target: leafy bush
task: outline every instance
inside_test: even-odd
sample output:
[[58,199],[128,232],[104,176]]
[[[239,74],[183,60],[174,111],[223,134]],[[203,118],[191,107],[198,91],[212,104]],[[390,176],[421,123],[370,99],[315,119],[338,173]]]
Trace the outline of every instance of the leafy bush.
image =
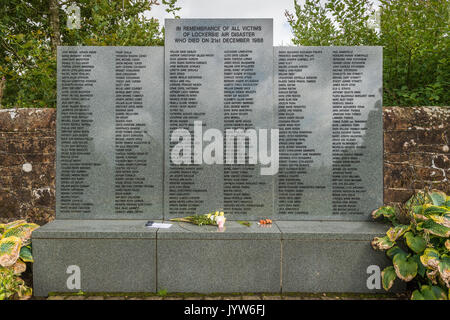
[[26,263],[33,262],[31,246],[31,232],[39,227],[38,224],[28,223],[24,220],[19,220],[6,224],[0,224],[0,300],[15,298],[25,298],[31,296],[32,289],[26,286],[23,280],[19,277],[26,269]]
[[374,249],[385,250],[388,257],[392,260],[393,264],[382,271],[382,285],[385,290],[389,290],[397,277],[405,282],[416,281],[419,288],[412,293],[411,299],[415,300],[434,299],[445,300],[450,299],[450,197],[442,192],[434,190],[430,192],[422,191],[413,196],[401,207],[384,206],[371,213],[374,219],[382,217],[391,222],[392,227],[386,232],[386,236],[373,238],[372,245]]
[[292,42],[297,45],[310,46],[323,46],[327,45],[342,46],[366,45],[371,46],[383,46],[383,105],[390,106],[395,105],[399,106],[438,105],[448,106],[450,102],[450,65],[448,59],[450,41],[449,36],[449,1],[433,0],[418,1],[414,0],[380,0],[378,12],[371,4],[371,0],[362,0],[358,1],[350,0],[306,0],[303,6],[295,0],[295,13],[286,12],[286,16],[294,35]]
[[[74,46],[81,46],[85,45],[96,46],[145,46],[164,45],[163,29],[158,20],[148,17],[148,13],[154,6],[159,4],[157,0],[123,1],[97,0],[45,1],[22,0],[3,1],[0,7],[0,107],[6,108],[23,107],[56,107],[56,49],[57,45]],[[80,8],[81,18],[81,29],[67,29],[68,14],[65,9],[71,4],[75,4]],[[163,0],[163,4],[167,7],[167,11],[175,16],[180,8],[176,6],[176,0]]]
[[13,270],[5,268],[0,268],[0,300],[4,300],[16,298],[22,299],[26,299],[32,295],[32,290],[30,287],[26,286],[24,280],[19,277],[19,276],[15,274]]

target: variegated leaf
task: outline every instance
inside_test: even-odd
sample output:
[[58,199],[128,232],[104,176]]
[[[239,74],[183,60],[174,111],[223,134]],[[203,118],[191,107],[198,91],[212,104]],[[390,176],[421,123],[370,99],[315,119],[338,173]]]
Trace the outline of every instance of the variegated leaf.
[[26,264],[22,261],[19,258],[13,266],[12,265],[12,269],[14,273],[14,274],[19,275],[24,272],[25,272],[26,268]]
[[376,250],[386,250],[390,248],[395,245],[395,242],[393,242],[386,236],[382,237],[375,237],[373,241],[371,243],[372,247]]
[[422,277],[426,277],[425,276],[427,270],[423,265],[420,260],[420,255],[418,254],[416,254],[411,257],[411,259],[413,259],[415,261],[418,266],[417,273],[418,274]]
[[394,268],[397,276],[402,280],[406,282],[408,282],[412,280],[417,274],[418,265],[417,264],[413,259],[406,257],[402,254],[398,254],[394,256],[393,261]]
[[381,275],[383,288],[387,291],[391,288],[396,278],[396,274],[395,270],[393,266],[389,266],[382,271]]
[[429,216],[432,220],[438,224],[439,224],[448,228],[450,228],[450,214],[448,214],[440,215],[434,214]]
[[433,286],[423,285],[420,290],[415,290],[411,296],[411,300],[447,300],[446,293],[443,289],[437,286]]
[[24,242],[30,239],[32,231],[33,231],[39,227],[39,225],[32,223],[24,223],[16,225],[16,226],[5,229],[5,231],[2,237],[4,238],[12,236],[18,237],[23,239]]
[[5,224],[5,230],[7,230],[11,228],[13,228],[21,224],[27,223],[26,220],[18,220]]
[[393,259],[394,256],[398,254],[402,254],[406,257],[408,255],[404,250],[397,246],[393,246],[395,247],[390,248],[386,253],[389,258],[392,259]]
[[20,251],[20,258],[25,262],[34,262],[33,255],[32,257],[32,252],[30,247],[22,247]]
[[15,237],[11,236],[13,237],[4,238],[0,240],[0,266],[7,267],[14,265],[14,264],[17,260],[19,256],[20,248],[22,244],[22,242],[21,238]]
[[439,261],[439,252],[436,250],[432,248],[427,248],[421,256],[420,259],[421,263],[426,267],[431,269],[435,269],[438,267]]
[[414,290],[411,296],[411,300],[425,300],[424,296],[422,294],[419,290]]
[[432,214],[441,214],[448,213],[449,211],[447,207],[433,206],[434,205],[426,207],[426,208],[423,212],[424,215],[428,216]]
[[397,225],[399,226],[391,227],[386,233],[387,235],[391,241],[395,241],[399,238],[409,230],[410,230],[410,226],[408,225]]
[[431,190],[433,191],[428,194],[434,206],[443,206],[446,201],[447,196],[446,195],[444,192],[437,190]]
[[439,273],[442,279],[445,283],[448,288],[450,288],[450,257],[448,256],[443,255],[440,260],[438,266]]
[[423,229],[431,234],[441,237],[447,238],[450,237],[450,228],[439,224],[431,220],[428,220],[424,222],[419,224],[417,229],[419,230]]
[[426,247],[426,240],[422,237],[420,235],[414,236],[413,232],[407,232],[405,235],[406,242],[409,248],[416,253],[420,253],[424,251]]
[[418,205],[422,205],[426,200],[426,196],[424,192],[422,191],[420,191],[418,192],[405,202],[405,206],[408,207],[410,207]]
[[371,213],[372,218],[375,219],[379,218],[379,217],[383,216],[386,218],[390,219],[394,217],[395,217],[395,210],[393,207],[387,206],[383,206],[375,210]]

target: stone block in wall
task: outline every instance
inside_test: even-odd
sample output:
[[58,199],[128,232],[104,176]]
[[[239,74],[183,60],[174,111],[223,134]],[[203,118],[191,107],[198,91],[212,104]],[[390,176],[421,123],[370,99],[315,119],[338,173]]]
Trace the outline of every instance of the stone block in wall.
[[46,131],[50,129],[55,129],[56,115],[56,109],[48,109],[50,108],[40,109],[25,108],[21,109],[0,109],[0,132],[27,132]]

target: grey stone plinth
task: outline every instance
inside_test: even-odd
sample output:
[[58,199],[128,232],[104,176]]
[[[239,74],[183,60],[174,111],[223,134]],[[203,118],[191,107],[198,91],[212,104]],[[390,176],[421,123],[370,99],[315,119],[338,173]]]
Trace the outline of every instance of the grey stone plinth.
[[226,293],[237,292],[280,292],[280,263],[281,259],[280,234],[278,229],[275,225],[270,228],[260,228],[254,222],[250,228],[242,226],[235,222],[226,222],[227,228],[224,232],[217,232],[217,227],[199,227],[176,223],[172,228],[158,231],[157,251],[158,289],[165,289],[171,292],[198,292],[203,293],[222,292]]
[[[370,240],[383,234],[387,229],[385,225],[371,222],[336,222],[326,221],[284,222],[276,222],[282,233],[282,292],[347,292],[366,293],[385,292],[382,288],[369,288],[367,284],[368,279],[373,272],[374,267],[381,271],[391,263],[383,252],[375,252],[370,244]],[[391,290],[398,291],[404,288],[398,284]]]
[[[33,253],[35,260],[33,268],[34,296],[44,296],[51,292],[76,292],[80,290],[84,292],[156,292],[156,230],[144,227],[145,221],[89,221],[57,220],[33,232]],[[67,283],[68,279],[73,273],[74,267],[80,269],[80,288],[68,288]]]
[[352,240],[369,241],[373,239],[373,237],[381,235],[387,231],[386,225],[375,222],[353,221],[287,221],[277,221],[276,224],[281,232],[283,240]]
[[33,232],[33,239],[50,239],[57,238],[61,239],[72,238],[76,239],[83,238],[91,238],[112,239],[116,238],[125,239],[156,239],[156,233],[158,229],[145,227],[146,220],[56,220],[39,228]]
[[[85,221],[71,220],[57,220],[33,232],[34,277],[34,294],[41,297],[51,292],[155,292],[160,288],[171,292],[224,293],[249,292],[384,292],[380,289],[371,289],[366,284],[373,271],[374,265],[380,271],[390,263],[383,253],[374,251],[369,244],[373,237],[382,235],[387,229],[386,225],[370,222],[317,221],[277,221],[271,226],[260,226],[253,220],[249,228],[234,221],[227,221],[225,230],[221,233],[216,226],[196,226],[191,224],[165,221],[173,225],[168,229],[153,229],[144,226],[145,220],[130,221],[106,220]],[[71,274],[66,272],[71,265],[79,267],[81,275],[80,289],[67,287],[67,281]],[[392,291],[403,289],[398,280]]]

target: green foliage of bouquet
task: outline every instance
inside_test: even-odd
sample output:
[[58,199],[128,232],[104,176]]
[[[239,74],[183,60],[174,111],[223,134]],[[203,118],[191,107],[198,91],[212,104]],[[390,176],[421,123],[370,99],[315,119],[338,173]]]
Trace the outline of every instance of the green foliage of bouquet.
[[199,226],[206,225],[219,225],[221,220],[223,220],[223,224],[224,223],[226,219],[224,216],[224,212],[222,211],[215,211],[217,212],[213,212],[206,214],[198,214],[181,218],[174,218],[170,219],[170,221],[181,222],[185,222],[195,224]]

